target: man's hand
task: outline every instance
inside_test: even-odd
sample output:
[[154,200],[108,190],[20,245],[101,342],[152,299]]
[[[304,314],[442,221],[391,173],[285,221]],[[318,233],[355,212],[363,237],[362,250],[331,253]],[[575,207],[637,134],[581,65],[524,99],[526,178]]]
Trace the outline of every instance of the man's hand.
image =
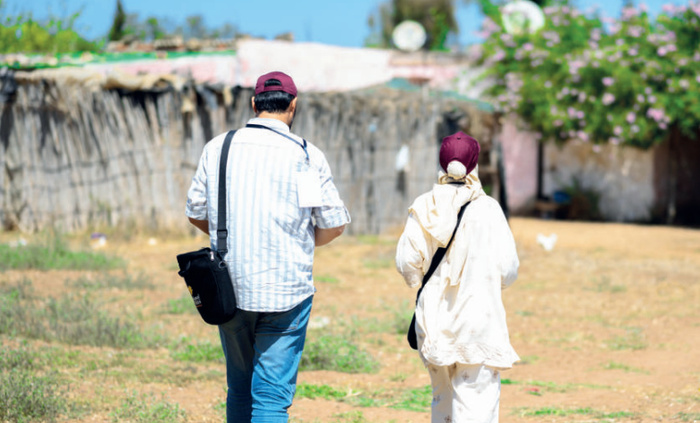
[[198,220],[191,218],[189,218],[190,223],[206,234],[209,235],[209,224],[208,220]]
[[326,245],[341,235],[344,231],[345,225],[337,227],[325,229],[317,227],[314,228],[315,232],[315,246],[321,246]]

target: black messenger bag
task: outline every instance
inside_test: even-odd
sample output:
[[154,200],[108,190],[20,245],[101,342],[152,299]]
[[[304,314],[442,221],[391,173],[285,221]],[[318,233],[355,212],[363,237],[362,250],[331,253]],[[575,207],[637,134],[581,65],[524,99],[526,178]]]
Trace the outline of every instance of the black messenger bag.
[[231,141],[236,131],[230,131],[226,136],[222,149],[220,160],[219,173],[217,239],[217,250],[206,248],[178,255],[177,259],[180,270],[178,274],[183,277],[199,313],[205,322],[212,325],[220,325],[226,323],[234,317],[236,310],[236,301],[232,283],[224,257],[227,252],[227,243],[228,233],[226,223],[226,165]]

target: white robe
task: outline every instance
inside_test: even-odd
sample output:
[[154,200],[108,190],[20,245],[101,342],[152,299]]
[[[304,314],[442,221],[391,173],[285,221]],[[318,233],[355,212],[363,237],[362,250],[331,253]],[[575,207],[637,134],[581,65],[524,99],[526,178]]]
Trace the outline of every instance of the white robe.
[[396,257],[396,267],[410,287],[419,287],[437,249],[446,245],[454,231],[457,215],[462,205],[471,200],[463,216],[452,245],[424,289],[416,307],[416,332],[420,354],[426,365],[448,366],[457,363],[472,365],[483,365],[497,369],[509,369],[519,358],[510,344],[501,290],[516,281],[519,262],[513,237],[500,205],[493,199],[484,194],[476,170],[467,176],[467,185],[436,184],[433,190],[418,197],[410,208],[407,223],[398,243]]

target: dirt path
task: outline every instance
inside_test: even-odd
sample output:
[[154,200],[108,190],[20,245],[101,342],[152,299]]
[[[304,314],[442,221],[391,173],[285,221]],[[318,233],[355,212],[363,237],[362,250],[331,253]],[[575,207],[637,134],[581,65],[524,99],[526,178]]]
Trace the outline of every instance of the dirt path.
[[[502,374],[501,422],[603,422],[700,421],[700,231],[663,227],[550,221],[516,218],[511,221],[521,261],[519,280],[503,294],[512,342],[523,361]],[[430,422],[429,413],[395,408],[404,393],[423,389],[430,381],[416,354],[406,346],[404,336],[395,329],[410,312],[415,291],[407,289],[393,267],[394,246],[398,233],[377,237],[347,237],[318,250],[315,272],[318,290],[311,321],[323,328],[310,332],[310,341],[325,333],[344,333],[381,363],[377,373],[350,374],[331,371],[304,371],[299,374],[299,384],[330,387],[348,394],[345,398],[298,398],[290,410],[291,422]],[[204,237],[149,244],[146,239],[108,243],[105,251],[128,258],[130,274],[144,273],[155,288],[140,290],[107,289],[99,292],[107,300],[106,309],[139,318],[140,326],[165,333],[169,341],[157,349],[127,350],[80,347],[31,340],[31,346],[74,351],[82,357],[94,357],[93,366],[82,361],[54,366],[71,384],[70,396],[86,404],[87,411],[69,421],[81,422],[110,421],[110,414],[130,391],[150,392],[187,410],[188,422],[222,422],[225,380],[223,364],[211,361],[198,363],[174,360],[171,346],[178,339],[217,344],[216,329],[199,322],[196,315],[163,313],[169,302],[182,298],[184,287],[175,272],[174,254],[206,244]],[[31,279],[36,290],[46,296],[61,295],[79,272],[12,272],[2,274],[0,283],[12,283],[23,277]],[[538,234],[559,236],[553,251],[547,252],[535,241]],[[0,336],[6,343],[15,341],[6,336]]]

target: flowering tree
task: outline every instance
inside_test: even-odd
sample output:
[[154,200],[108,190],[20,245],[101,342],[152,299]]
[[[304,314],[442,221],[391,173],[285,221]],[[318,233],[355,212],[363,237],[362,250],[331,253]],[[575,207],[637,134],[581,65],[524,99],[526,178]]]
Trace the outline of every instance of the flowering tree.
[[695,139],[700,125],[700,2],[678,7],[667,5],[654,22],[643,8],[624,7],[619,21],[586,15],[566,3],[545,8],[546,25],[535,34],[510,35],[502,29],[498,13],[490,13],[483,26],[485,40],[481,61],[496,80],[489,93],[504,111],[516,113],[544,140],[567,141],[575,138],[584,142],[621,144],[646,148],[663,141],[674,131]]

